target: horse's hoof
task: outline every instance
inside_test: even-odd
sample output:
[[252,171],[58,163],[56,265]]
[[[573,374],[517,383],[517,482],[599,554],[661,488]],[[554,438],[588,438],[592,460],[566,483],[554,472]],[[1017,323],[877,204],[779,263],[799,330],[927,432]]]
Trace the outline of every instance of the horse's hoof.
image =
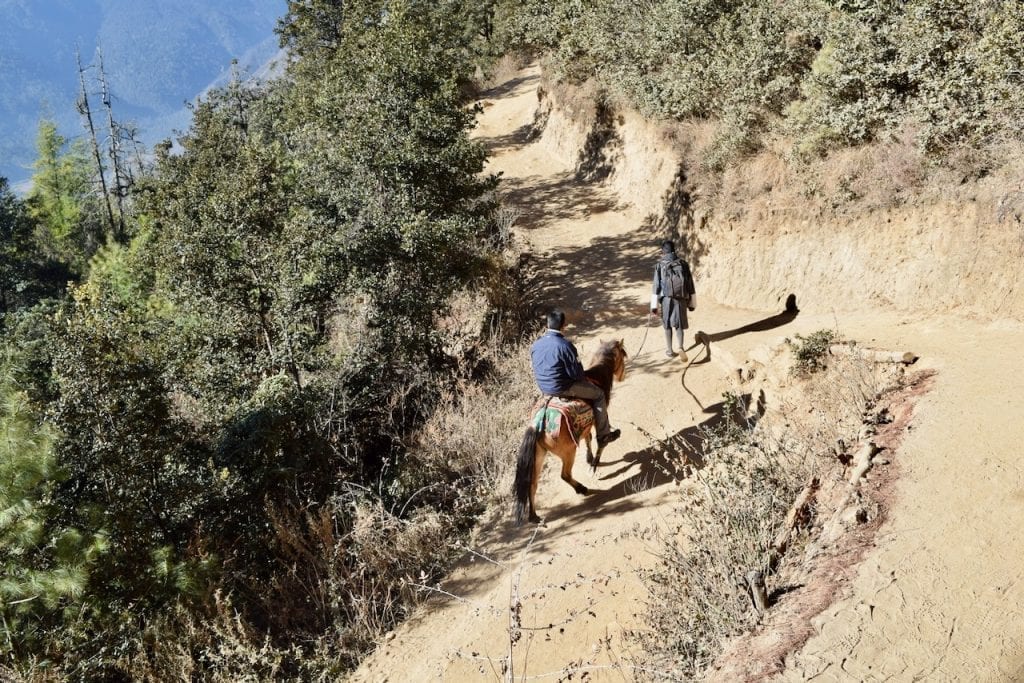
[[542,521],[540,517],[535,514],[531,514],[529,517],[529,522],[534,524],[538,524]]
[[584,496],[589,494],[589,489],[583,485],[581,484],[577,486],[576,491],[579,495],[584,495]]

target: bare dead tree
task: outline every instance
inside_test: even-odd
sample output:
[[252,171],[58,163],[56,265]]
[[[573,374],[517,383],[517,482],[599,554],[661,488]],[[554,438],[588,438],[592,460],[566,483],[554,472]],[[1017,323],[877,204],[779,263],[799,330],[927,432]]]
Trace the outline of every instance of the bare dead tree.
[[79,74],[80,90],[79,97],[76,103],[76,108],[84,120],[89,135],[99,181],[109,223],[109,228],[112,234],[117,235],[117,229],[106,180],[105,169],[103,165],[99,142],[98,141],[88,96],[88,90],[86,85],[85,72],[86,68],[82,65],[80,51],[76,49],[76,60]]
[[126,173],[121,150],[121,138],[120,127],[116,124],[113,114],[111,95],[103,65],[102,52],[98,47],[96,52],[97,58],[98,76],[101,87],[102,103],[106,111],[109,136],[108,151],[113,172],[114,194],[118,208],[118,222],[115,237],[118,241],[122,241],[125,233],[124,214],[124,200],[131,186],[130,173]]

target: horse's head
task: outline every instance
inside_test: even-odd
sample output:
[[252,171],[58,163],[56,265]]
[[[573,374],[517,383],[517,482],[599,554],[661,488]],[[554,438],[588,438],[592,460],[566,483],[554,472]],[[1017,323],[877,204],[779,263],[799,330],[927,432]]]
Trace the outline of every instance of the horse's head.
[[613,342],[612,351],[614,360],[613,373],[615,380],[620,382],[625,379],[626,369],[626,361],[628,355],[624,347],[624,340],[621,339]]
[[625,378],[627,353],[622,340],[614,341],[600,341],[599,346],[592,359],[592,364],[586,371],[586,375],[606,392],[606,395],[610,393],[613,381],[621,381]]

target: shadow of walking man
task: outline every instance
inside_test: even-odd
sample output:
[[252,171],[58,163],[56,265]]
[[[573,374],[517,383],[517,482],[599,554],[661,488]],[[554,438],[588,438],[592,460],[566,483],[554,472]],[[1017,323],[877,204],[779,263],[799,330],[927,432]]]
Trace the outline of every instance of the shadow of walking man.
[[782,312],[740,327],[725,331],[709,334],[703,331],[698,331],[694,336],[694,343],[685,350],[688,352],[703,344],[705,356],[694,364],[710,362],[711,354],[711,343],[721,341],[743,334],[768,330],[783,326],[793,321],[799,313],[795,294],[790,293],[787,297],[785,308]]

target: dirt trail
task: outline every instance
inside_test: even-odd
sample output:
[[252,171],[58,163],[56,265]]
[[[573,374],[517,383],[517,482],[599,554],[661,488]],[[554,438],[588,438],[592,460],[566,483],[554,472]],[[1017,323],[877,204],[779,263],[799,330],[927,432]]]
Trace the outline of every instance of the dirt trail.
[[531,244],[545,300],[569,310],[569,332],[586,360],[600,339],[623,338],[632,358],[626,380],[616,388],[609,414],[624,436],[608,448],[596,477],[578,459],[575,475],[598,493],[582,499],[559,479],[552,459],[538,493],[538,511],[547,524],[536,528],[513,528],[505,516],[488,525],[461,567],[441,587],[448,595],[401,627],[350,679],[361,681],[458,681],[501,680],[501,660],[510,652],[508,603],[513,592],[522,598],[524,639],[513,648],[515,677],[557,677],[574,666],[586,668],[591,680],[632,680],[632,673],[611,668],[623,655],[622,629],[641,624],[645,591],[635,571],[653,562],[655,549],[632,531],[663,524],[681,475],[680,455],[664,448],[670,437],[687,436],[721,409],[721,393],[731,388],[731,372],[752,350],[785,337],[829,327],[860,342],[919,353],[920,365],[938,370],[935,389],[918,404],[911,430],[897,455],[903,465],[895,507],[851,585],[814,623],[818,634],[787,660],[786,680],[846,681],[903,680],[1024,681],[1024,567],[1019,558],[1024,539],[1024,481],[1019,454],[1024,438],[1024,394],[1019,374],[1024,327],[1017,321],[983,322],[952,314],[911,317],[885,310],[840,311],[844,302],[819,302],[783,325],[771,318],[776,312],[725,308],[701,297],[690,328],[719,334],[710,363],[685,366],[663,356],[661,329],[645,327],[650,269],[657,256],[657,236],[642,229],[641,213],[605,188],[575,181],[572,159],[558,158],[527,139],[537,102],[538,72],[534,67],[488,94],[477,134],[493,150],[490,170],[502,172],[507,192],[523,211],[517,228]]

